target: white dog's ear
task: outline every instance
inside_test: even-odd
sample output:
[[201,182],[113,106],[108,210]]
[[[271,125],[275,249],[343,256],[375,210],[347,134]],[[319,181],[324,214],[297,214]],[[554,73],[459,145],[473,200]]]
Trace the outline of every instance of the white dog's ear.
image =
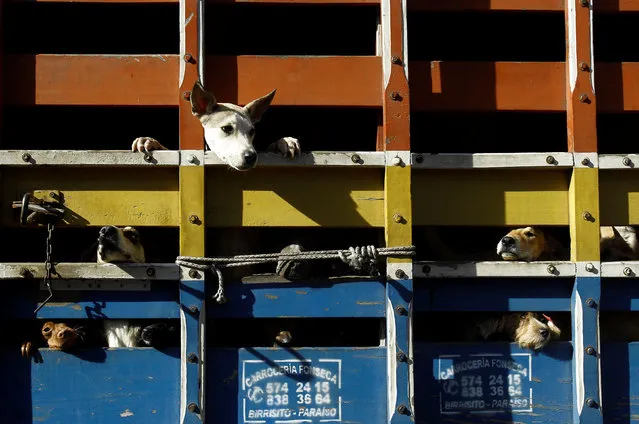
[[254,100],[247,104],[244,108],[249,116],[253,124],[259,122],[263,114],[269,107],[274,97],[276,90],[274,90],[266,95],[260,98]]
[[213,111],[217,104],[217,102],[213,94],[205,90],[201,83],[199,78],[194,85],[191,95],[190,100],[192,108],[192,114],[197,117],[204,115],[209,114]]

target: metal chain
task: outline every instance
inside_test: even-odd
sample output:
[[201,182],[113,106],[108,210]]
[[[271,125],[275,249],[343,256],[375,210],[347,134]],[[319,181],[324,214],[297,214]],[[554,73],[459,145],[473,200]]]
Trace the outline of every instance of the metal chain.
[[52,241],[54,226],[54,224],[50,223],[46,225],[48,232],[46,241],[45,266],[45,273],[44,282],[46,285],[49,295],[37,308],[34,312],[36,315],[38,311],[44,307],[53,296],[51,285],[52,263],[51,257],[52,255]]

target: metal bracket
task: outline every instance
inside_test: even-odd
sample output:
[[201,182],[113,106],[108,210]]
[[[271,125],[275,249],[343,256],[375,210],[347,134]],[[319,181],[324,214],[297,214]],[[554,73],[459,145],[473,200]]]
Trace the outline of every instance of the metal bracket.
[[62,204],[63,201],[61,192],[57,190],[35,190],[32,194],[28,193],[24,194],[22,200],[12,202],[12,209],[20,209],[20,213],[19,220],[22,225],[56,223],[64,216],[65,210]]

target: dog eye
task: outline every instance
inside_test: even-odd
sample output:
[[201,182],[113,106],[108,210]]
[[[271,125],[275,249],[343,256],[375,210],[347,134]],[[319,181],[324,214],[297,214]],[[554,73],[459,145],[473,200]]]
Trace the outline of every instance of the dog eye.
[[222,131],[226,133],[227,134],[231,134],[233,131],[233,127],[230,125],[226,125],[222,127],[221,126]]
[[249,136],[253,136],[255,133],[255,128],[251,128],[249,131]]
[[52,328],[51,330],[51,327],[44,327],[42,330],[43,333],[46,333],[51,332]]
[[535,236],[532,232],[528,231],[529,232],[525,232],[524,234],[527,238],[531,238]]

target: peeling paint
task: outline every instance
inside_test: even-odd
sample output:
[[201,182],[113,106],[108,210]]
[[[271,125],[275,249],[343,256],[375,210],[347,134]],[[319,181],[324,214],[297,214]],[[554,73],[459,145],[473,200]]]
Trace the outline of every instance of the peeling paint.
[[194,15],[192,12],[187,18],[185,21],[185,26],[188,26]]
[[265,296],[266,298],[271,300],[275,300],[279,298],[279,296],[267,294]]
[[378,305],[382,305],[384,303],[380,301],[376,302],[373,302],[357,301],[356,304],[362,306]]
[[129,417],[135,415],[127,408],[124,412],[120,413],[120,416],[124,418]]

